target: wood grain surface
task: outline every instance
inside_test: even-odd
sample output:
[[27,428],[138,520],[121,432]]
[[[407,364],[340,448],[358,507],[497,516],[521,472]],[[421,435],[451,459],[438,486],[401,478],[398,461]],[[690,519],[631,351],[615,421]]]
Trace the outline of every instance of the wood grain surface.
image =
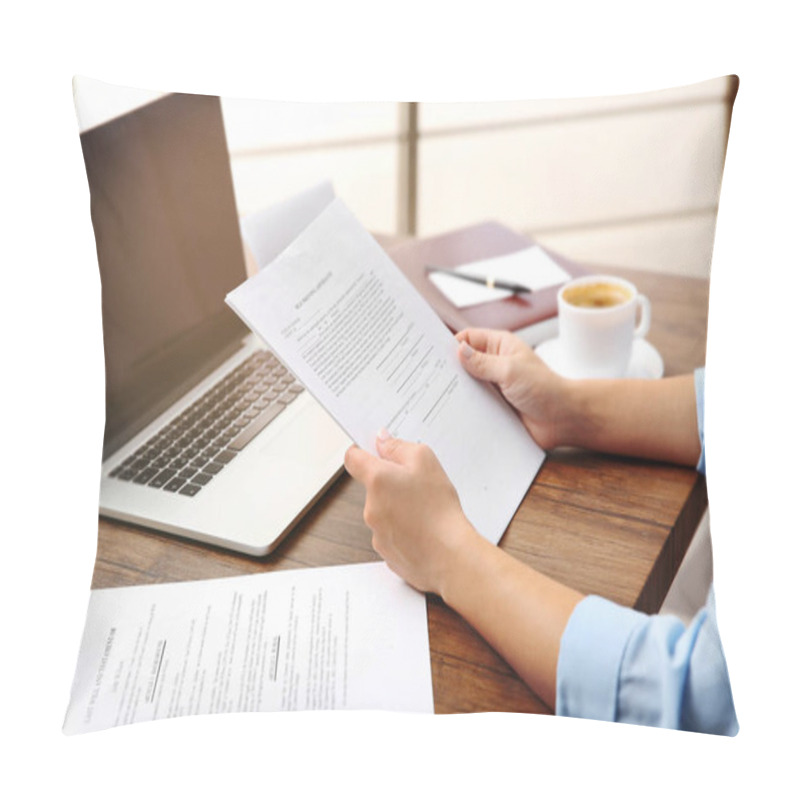
[[[707,504],[705,480],[692,469],[565,449],[550,453],[499,545],[515,557],[584,593],[596,593],[627,606],[654,613],[659,608]],[[362,518],[364,491],[344,473],[271,556],[253,558],[101,518],[92,588],[224,577],[286,569],[377,561],[371,546],[371,535]],[[428,596],[428,619],[435,707],[437,713],[500,711],[550,713],[549,709],[470,626],[437,597]],[[705,362],[708,281],[691,278],[608,268],[602,271],[631,279],[651,300],[653,309],[649,340],[663,355],[666,375],[684,374]]]

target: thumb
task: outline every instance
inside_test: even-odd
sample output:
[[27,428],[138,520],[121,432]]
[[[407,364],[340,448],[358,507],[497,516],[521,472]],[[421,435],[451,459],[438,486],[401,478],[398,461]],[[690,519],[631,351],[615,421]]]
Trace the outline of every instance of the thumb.
[[462,342],[458,349],[458,356],[461,363],[472,376],[482,380],[494,383],[500,383],[506,372],[505,367],[505,357],[486,353],[474,349],[467,342]]
[[362,484],[366,483],[369,476],[374,470],[375,465],[378,461],[373,455],[355,445],[351,445],[345,453],[344,458],[344,466],[348,473],[355,479]]
[[402,464],[406,462],[408,454],[415,445],[408,441],[392,437],[385,429],[381,429],[378,434],[376,441],[377,450],[381,458],[395,463]]

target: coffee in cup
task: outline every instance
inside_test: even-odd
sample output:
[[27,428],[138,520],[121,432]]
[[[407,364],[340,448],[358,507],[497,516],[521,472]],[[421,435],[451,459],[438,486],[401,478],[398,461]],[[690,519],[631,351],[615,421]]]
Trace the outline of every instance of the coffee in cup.
[[[650,302],[644,295],[639,294],[633,284],[623,279],[605,275],[593,275],[575,279],[561,288],[558,295],[559,343],[566,373],[571,377],[609,378],[624,377],[630,362],[634,338],[646,336],[650,325]],[[637,325],[637,310],[640,318]]]
[[574,285],[564,291],[564,300],[571,305],[583,308],[606,308],[621,305],[630,300],[633,295],[628,288],[621,284],[604,281],[593,281],[585,284],[581,283]]

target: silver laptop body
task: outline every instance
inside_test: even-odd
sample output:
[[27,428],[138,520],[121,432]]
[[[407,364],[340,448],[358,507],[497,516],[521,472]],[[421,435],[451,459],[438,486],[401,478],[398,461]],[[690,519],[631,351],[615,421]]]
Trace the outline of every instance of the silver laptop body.
[[102,283],[103,323],[106,376],[106,416],[99,514],[253,555],[269,553],[340,472],[349,439],[274,356],[259,344],[224,302],[225,294],[247,278],[219,97],[171,94],[81,134]]

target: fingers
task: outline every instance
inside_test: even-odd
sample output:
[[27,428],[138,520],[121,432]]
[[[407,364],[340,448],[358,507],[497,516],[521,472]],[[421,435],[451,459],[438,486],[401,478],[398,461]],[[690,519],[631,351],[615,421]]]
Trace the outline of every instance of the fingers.
[[380,456],[384,459],[395,463],[402,464],[407,462],[412,451],[418,446],[410,442],[392,437],[389,433],[382,429],[379,433],[376,442],[377,449]]
[[344,462],[345,470],[355,479],[364,485],[374,469],[375,457],[355,445],[351,445],[345,453]]
[[455,338],[460,342],[465,342],[475,349],[485,352],[495,352],[497,341],[502,334],[498,330],[470,328],[457,332]]
[[458,354],[459,361],[470,374],[479,379],[499,384],[507,377],[508,367],[506,357],[486,353],[472,347],[468,342],[464,341],[459,345]]
[[[351,476],[362,484],[366,484],[382,469],[381,460],[355,445],[351,445],[345,453],[344,464],[347,471]],[[382,460],[399,464],[408,463],[415,448],[419,446],[407,441],[391,437],[383,428],[376,439],[376,448]]]

